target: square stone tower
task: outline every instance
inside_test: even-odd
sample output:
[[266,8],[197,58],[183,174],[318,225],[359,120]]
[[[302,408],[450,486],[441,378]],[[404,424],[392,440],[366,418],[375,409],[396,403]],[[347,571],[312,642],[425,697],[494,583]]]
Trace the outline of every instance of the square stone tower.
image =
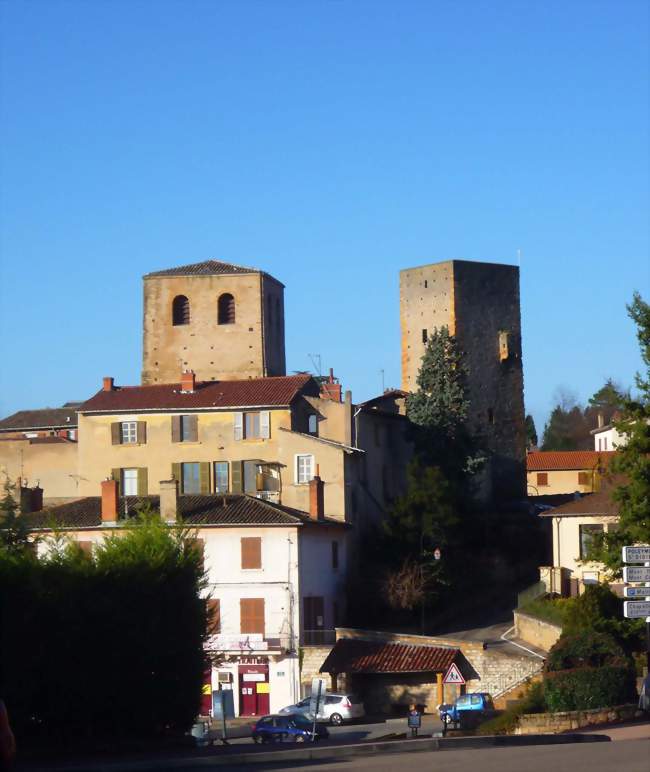
[[494,497],[501,500],[525,497],[525,439],[519,281],[519,268],[509,265],[453,260],[400,271],[400,293],[402,388],[406,391],[416,391],[416,381],[428,336],[436,328],[446,325],[464,353],[468,368],[469,430],[490,454],[490,481]]
[[284,298],[284,285],[263,271],[212,260],[150,273],[143,277],[144,300],[143,317],[143,356],[142,385],[179,382],[182,370],[190,369],[195,372],[197,380],[232,380],[285,375]]

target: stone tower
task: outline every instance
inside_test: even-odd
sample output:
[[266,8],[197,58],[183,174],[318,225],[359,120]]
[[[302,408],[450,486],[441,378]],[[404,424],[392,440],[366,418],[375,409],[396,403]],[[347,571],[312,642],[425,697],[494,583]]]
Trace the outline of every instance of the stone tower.
[[182,369],[194,370],[197,380],[232,380],[285,375],[284,310],[284,285],[265,272],[211,260],[150,273],[144,276],[143,356],[142,385],[179,382]]
[[525,438],[519,283],[519,269],[515,266],[454,260],[404,270],[400,272],[400,292],[402,387],[405,391],[414,391],[417,387],[416,381],[427,338],[434,328],[446,325],[464,353],[469,370],[468,395],[470,406],[468,425],[471,432],[490,454],[490,483],[494,497],[498,499],[513,499],[525,496]]

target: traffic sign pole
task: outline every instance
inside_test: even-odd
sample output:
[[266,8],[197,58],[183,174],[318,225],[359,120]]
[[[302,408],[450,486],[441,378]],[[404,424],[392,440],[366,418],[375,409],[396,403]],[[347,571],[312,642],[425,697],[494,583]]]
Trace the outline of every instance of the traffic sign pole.
[[[650,603],[650,544],[641,546],[623,546],[622,551],[622,562],[627,563],[644,563],[643,569],[639,566],[626,566],[623,570],[623,578],[625,582],[644,582],[645,588],[638,587],[634,588],[627,587],[624,589],[625,597],[636,598],[640,599],[644,596],[641,590],[646,589],[645,600],[634,604],[634,601],[625,601],[625,615],[630,618],[638,618],[643,616]],[[650,609],[646,616],[646,661],[647,671],[650,675]],[[643,608],[644,613],[639,613]]]

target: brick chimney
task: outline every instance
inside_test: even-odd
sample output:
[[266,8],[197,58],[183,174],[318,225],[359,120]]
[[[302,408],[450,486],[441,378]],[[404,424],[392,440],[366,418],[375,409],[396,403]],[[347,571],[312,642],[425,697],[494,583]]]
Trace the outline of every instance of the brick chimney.
[[160,515],[162,520],[169,523],[175,523],[178,519],[178,482],[174,479],[168,480],[160,481]]
[[340,383],[337,383],[334,374],[333,368],[330,368],[327,381],[321,383],[320,390],[320,397],[323,399],[329,399],[337,402],[341,402],[342,387]]
[[43,491],[38,485],[33,488],[21,484],[19,489],[20,493],[19,509],[21,514],[26,514],[42,510],[43,506]]
[[195,379],[196,377],[194,371],[190,370],[182,371],[181,378],[181,391],[184,393],[193,393],[195,390],[196,381]]
[[117,522],[118,516],[118,482],[112,479],[107,479],[101,482],[101,518],[102,524],[113,524]]
[[324,484],[319,475],[319,468],[317,465],[316,474],[309,483],[309,498],[310,508],[309,510],[310,518],[316,520],[322,520],[324,517]]
[[103,391],[113,391],[114,389],[114,379],[115,378],[106,376],[107,377],[103,377],[103,388],[102,386]]

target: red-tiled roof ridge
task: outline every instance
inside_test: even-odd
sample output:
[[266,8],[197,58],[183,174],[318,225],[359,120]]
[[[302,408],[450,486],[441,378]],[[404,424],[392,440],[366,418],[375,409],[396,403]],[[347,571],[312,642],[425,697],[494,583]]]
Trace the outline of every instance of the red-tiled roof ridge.
[[617,451],[575,450],[577,451],[532,451],[527,454],[526,459],[527,471],[591,469],[601,466],[607,467]]
[[339,638],[321,667],[320,672],[337,673],[396,673],[419,672],[445,672],[461,652],[457,647],[381,641],[374,641],[352,638]]
[[309,374],[286,376],[269,376],[264,378],[197,382],[193,392],[183,392],[180,383],[155,384],[140,386],[118,386],[110,391],[101,390],[79,407],[79,412],[114,412],[129,411],[213,409],[241,407],[272,407],[289,406],[300,393],[318,395],[318,385]]
[[595,492],[581,495],[552,509],[541,512],[540,516],[544,517],[565,516],[618,516],[619,504],[614,500],[613,495],[616,488],[627,483],[628,479],[622,475],[604,477],[600,490]]

